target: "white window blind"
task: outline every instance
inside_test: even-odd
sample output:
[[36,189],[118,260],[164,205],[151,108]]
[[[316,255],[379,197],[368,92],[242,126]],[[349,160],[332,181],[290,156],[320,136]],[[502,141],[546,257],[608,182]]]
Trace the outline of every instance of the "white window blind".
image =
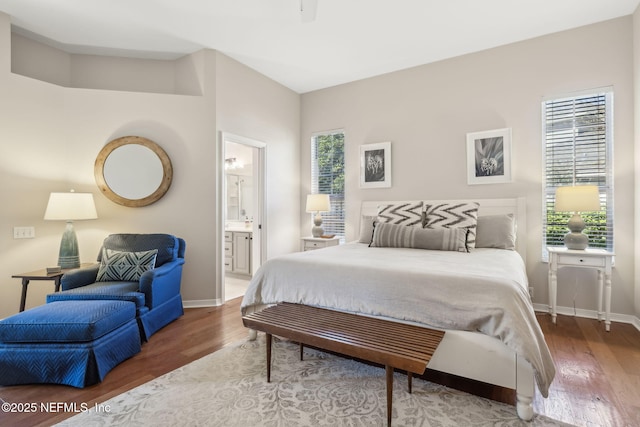
[[575,185],[595,185],[599,187],[601,212],[580,213],[586,224],[585,232],[589,237],[589,246],[613,250],[613,176],[612,172],[613,134],[613,92],[608,91],[543,101],[543,127],[545,174],[544,184],[543,241],[543,258],[547,259],[546,246],[564,246],[564,236],[568,231],[566,226],[571,214],[563,212],[554,212],[556,187]]
[[322,226],[326,234],[334,234],[343,238],[345,234],[345,209],[344,186],[344,134],[342,130],[315,134],[311,140],[311,193],[316,194],[330,194],[330,212],[322,213],[323,221]]

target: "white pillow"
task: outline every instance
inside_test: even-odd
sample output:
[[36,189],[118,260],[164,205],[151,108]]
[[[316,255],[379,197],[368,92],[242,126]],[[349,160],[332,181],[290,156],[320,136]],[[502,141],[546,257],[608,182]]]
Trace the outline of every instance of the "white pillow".
[[358,241],[361,243],[365,243],[370,244],[372,239],[374,230],[374,222],[378,216],[372,216],[364,215],[361,217],[360,228],[360,237]]
[[477,220],[476,241],[475,248],[494,248],[511,250],[515,250],[516,232],[515,220],[513,214],[504,214],[500,215],[479,216]]

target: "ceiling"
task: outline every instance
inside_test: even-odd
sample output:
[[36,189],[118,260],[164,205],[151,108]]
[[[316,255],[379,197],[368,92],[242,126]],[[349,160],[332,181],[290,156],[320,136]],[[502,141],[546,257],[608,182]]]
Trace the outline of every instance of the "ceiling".
[[318,0],[316,20],[303,24],[298,0],[0,0],[0,10],[10,15],[14,31],[73,53],[99,54],[162,59],[173,59],[204,48],[216,49],[299,93],[307,92],[469,53],[634,13],[639,0]]

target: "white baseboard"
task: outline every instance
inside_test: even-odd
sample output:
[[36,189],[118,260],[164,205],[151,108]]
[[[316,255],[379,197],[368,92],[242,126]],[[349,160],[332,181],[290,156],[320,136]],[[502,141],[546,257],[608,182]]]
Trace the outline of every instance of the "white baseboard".
[[183,300],[183,308],[196,308],[213,307],[223,305],[222,299],[208,299],[204,300]]
[[[597,312],[596,310],[575,309],[572,307],[558,306],[556,310],[558,315],[559,314],[594,319],[598,319]],[[640,331],[640,319],[632,315],[627,315],[614,313],[610,313],[611,322],[616,322],[632,324],[634,326]],[[549,311],[549,306],[545,304],[534,304],[534,311],[548,313]]]

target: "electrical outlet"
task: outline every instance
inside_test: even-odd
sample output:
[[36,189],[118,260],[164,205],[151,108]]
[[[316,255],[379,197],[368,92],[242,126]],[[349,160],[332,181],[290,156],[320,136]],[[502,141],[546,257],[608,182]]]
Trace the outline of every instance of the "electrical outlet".
[[529,293],[532,300],[534,297],[534,287],[529,287],[528,290],[529,288]]
[[35,227],[31,226],[23,226],[21,227],[14,227],[13,230],[14,239],[25,239],[34,238],[35,236]]

